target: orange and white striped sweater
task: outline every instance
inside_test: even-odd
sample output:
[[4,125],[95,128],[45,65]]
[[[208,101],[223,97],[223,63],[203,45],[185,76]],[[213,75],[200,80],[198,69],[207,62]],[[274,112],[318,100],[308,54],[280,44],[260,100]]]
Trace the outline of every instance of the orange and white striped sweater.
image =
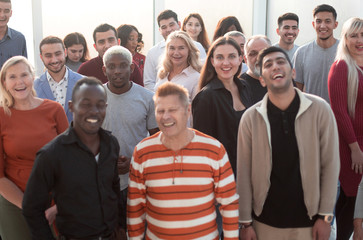
[[233,172],[223,145],[213,138],[200,132],[193,130],[195,134],[192,140],[187,146],[176,152],[165,147],[160,141],[161,132],[145,139],[136,146],[131,163],[129,179],[127,215],[128,232],[130,239],[142,239],[145,231],[145,218],[147,223],[146,239],[218,239],[218,233],[216,219],[215,202],[221,203],[220,210],[223,220],[224,239],[238,239],[238,197]]

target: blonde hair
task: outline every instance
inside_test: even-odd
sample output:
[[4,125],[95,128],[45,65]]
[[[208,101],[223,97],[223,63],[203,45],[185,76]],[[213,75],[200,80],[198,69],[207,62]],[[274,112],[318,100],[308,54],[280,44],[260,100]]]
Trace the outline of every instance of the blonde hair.
[[197,71],[200,72],[202,66],[199,59],[199,51],[197,47],[195,45],[193,41],[186,32],[180,31],[173,31],[168,37],[166,41],[166,48],[165,53],[162,60],[162,65],[158,73],[159,80],[164,78],[172,71],[173,67],[172,63],[168,55],[168,49],[171,41],[178,38],[184,40],[185,43],[188,49],[188,55],[187,60],[188,66],[190,66]]
[[337,63],[343,59],[346,63],[348,68],[347,85],[347,92],[348,100],[347,98],[348,106],[348,110],[350,117],[354,118],[355,114],[355,109],[357,97],[358,93],[359,73],[363,74],[362,70],[357,64],[356,60],[352,56],[349,51],[347,47],[347,39],[351,34],[356,32],[363,28],[363,19],[359,18],[349,18],[344,24],[342,28],[341,37],[337,50],[336,59]]
[[[33,68],[29,62],[25,57],[21,56],[14,56],[6,61],[3,66],[0,73],[0,82],[1,80],[0,89],[0,93],[1,91],[0,98],[0,107],[3,107],[5,113],[10,116],[11,114],[10,108],[14,106],[14,101],[15,101],[13,97],[10,93],[6,88],[5,85],[6,75],[9,68],[20,63],[24,63],[27,67],[33,78],[34,80],[35,76],[35,73]],[[32,95],[36,97],[36,93],[33,87],[32,89]]]

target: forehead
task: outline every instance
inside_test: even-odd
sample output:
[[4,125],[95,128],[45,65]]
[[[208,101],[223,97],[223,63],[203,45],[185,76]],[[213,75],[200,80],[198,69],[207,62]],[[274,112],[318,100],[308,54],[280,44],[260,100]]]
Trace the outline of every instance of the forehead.
[[272,61],[274,60],[283,58],[283,59],[287,60],[285,54],[284,54],[281,52],[274,52],[270,53],[264,56],[262,63],[264,63],[268,61]]
[[50,52],[54,52],[63,51],[63,44],[59,43],[52,43],[50,44],[46,44],[42,45],[41,49],[42,51],[42,53]]
[[239,44],[245,43],[245,39],[241,36],[231,36],[232,40],[233,39]]
[[116,64],[125,63],[125,61],[128,65],[129,64],[128,60],[123,55],[119,54],[115,54],[111,55],[108,59],[106,63],[106,67],[107,69],[107,65],[112,64]]
[[0,2],[0,8],[3,9],[11,9],[11,3],[5,2]]
[[106,95],[105,91],[103,87],[99,85],[94,85],[82,84],[78,90],[75,94],[75,97],[74,101],[90,100],[93,101],[106,101]]
[[178,37],[173,39],[172,39],[169,44],[170,45],[174,45],[172,46],[179,45],[186,45],[185,41],[182,39]]
[[73,44],[72,46],[68,47],[68,49],[77,50],[82,50],[84,48],[82,44]]
[[115,39],[116,37],[115,32],[111,29],[105,32],[96,32],[95,37],[96,38],[96,42],[100,40],[102,40],[114,37]]
[[17,74],[19,71],[19,70],[23,72],[24,71],[30,72],[30,70],[28,66],[23,62],[20,62],[16,63],[16,64],[9,67],[6,72],[7,73],[6,75],[10,73],[16,72]]
[[176,21],[172,16],[171,18],[165,19],[160,20],[160,27],[165,26],[163,25],[168,25],[173,22],[177,22]]
[[251,50],[259,51],[269,46],[271,46],[265,41],[267,40],[263,39],[259,38],[260,39],[254,39],[249,42],[247,48],[248,51],[253,51]]
[[167,108],[171,107],[182,106],[182,104],[180,100],[178,95],[173,94],[171,95],[163,96],[159,96],[155,101],[155,108]]
[[219,54],[229,54],[234,53],[238,54],[238,50],[233,46],[229,44],[224,44],[226,45],[221,45],[217,46],[214,52],[214,55]]
[[187,22],[187,23],[191,22],[195,23],[199,23],[199,20],[197,19],[198,18],[193,17],[189,18],[189,20]]
[[282,26],[298,26],[298,24],[296,20],[283,20],[282,22]]
[[319,12],[314,16],[314,20],[320,19],[321,20],[329,19],[334,21],[334,18],[333,13],[324,11],[325,12]]

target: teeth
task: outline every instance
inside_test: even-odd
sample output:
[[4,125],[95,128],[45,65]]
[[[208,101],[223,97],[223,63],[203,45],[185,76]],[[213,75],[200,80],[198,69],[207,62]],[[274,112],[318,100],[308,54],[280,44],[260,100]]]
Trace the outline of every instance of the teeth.
[[173,121],[172,123],[164,123],[163,125],[167,127],[169,127],[173,125],[174,125]]
[[99,121],[96,119],[86,119],[87,122],[93,123],[97,123]]
[[274,76],[273,79],[282,78],[283,77],[282,74],[278,74]]

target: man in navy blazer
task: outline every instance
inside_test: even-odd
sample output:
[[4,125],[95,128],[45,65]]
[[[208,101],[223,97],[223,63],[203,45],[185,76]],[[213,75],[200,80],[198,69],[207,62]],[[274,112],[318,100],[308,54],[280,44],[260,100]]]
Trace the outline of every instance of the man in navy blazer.
[[41,41],[40,46],[40,57],[47,71],[34,81],[34,87],[36,91],[38,97],[53,100],[59,102],[63,107],[67,116],[69,123],[73,120],[72,114],[68,108],[68,103],[71,99],[72,91],[74,86],[77,81],[84,76],[73,71],[65,66],[66,56],[65,49],[62,41],[60,38],[53,36],[48,36]]

